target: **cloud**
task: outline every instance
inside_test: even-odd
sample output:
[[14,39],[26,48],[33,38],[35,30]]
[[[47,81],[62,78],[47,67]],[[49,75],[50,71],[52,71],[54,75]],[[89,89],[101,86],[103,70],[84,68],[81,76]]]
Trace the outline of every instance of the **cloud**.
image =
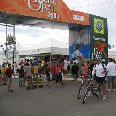
[[[32,44],[36,44],[46,39],[51,38],[63,41],[64,42],[68,43],[68,31],[66,30],[61,30],[63,31],[56,29],[43,28],[37,27],[21,26],[16,26],[16,39],[17,43],[18,43],[22,45]],[[0,44],[4,44],[6,40],[6,38],[5,27],[1,26],[0,27],[0,33],[1,37],[0,37],[1,39]],[[10,32],[12,36],[12,29],[9,31],[8,29],[8,34],[10,34]]]
[[[114,0],[80,0],[63,0],[70,9],[87,13],[93,14],[99,16],[104,17],[108,19],[108,23],[109,39],[109,43],[111,44],[115,44],[115,40],[116,34],[115,29],[116,31],[116,25],[115,21],[116,17],[115,13],[116,9],[116,1]],[[16,35],[17,43],[18,43],[23,46],[28,46],[34,44],[36,44],[49,38],[52,38],[63,42],[68,43],[69,33],[69,31],[67,30],[63,30],[53,29],[37,27],[23,26],[16,26]],[[5,43],[6,35],[5,31],[5,27],[4,26],[0,26],[0,40],[1,38],[0,44],[3,43],[1,44]],[[11,33],[12,35],[12,28],[8,28],[8,33]]]
[[115,29],[116,31],[116,20],[115,22],[116,17],[115,13],[116,9],[116,0],[95,0],[97,1],[93,0],[72,0],[74,1],[68,0],[63,0],[68,6],[69,8],[77,11],[81,11],[87,13],[92,14],[106,18],[107,18],[108,26],[108,27],[109,43],[115,45],[116,45],[115,40],[116,34]]

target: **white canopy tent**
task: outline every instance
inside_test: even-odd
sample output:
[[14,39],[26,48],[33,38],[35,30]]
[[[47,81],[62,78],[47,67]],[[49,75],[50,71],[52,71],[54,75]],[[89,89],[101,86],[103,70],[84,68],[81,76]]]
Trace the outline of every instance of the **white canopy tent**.
[[116,46],[112,46],[114,47],[111,47],[111,49],[108,49],[108,56],[109,58],[113,58],[116,59]]
[[34,46],[33,48],[35,49],[28,50],[24,50],[19,52],[19,56],[24,56],[22,55],[27,56],[35,55],[48,54],[54,54],[65,55],[69,55],[69,45],[60,41],[53,39],[48,39],[46,40],[41,42],[35,45]]

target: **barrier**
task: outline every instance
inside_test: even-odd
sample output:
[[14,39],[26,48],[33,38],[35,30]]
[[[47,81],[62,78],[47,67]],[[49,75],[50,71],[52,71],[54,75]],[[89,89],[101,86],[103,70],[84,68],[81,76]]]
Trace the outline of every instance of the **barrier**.
[[38,88],[43,88],[43,82],[41,74],[38,78]]

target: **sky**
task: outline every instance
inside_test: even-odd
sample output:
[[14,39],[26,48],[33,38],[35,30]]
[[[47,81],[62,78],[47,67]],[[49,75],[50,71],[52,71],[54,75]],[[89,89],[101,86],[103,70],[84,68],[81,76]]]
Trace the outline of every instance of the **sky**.
[[[106,18],[107,18],[108,22],[108,32],[109,44],[114,45],[116,46],[115,40],[116,36],[116,22],[115,24],[116,15],[115,10],[116,12],[116,0],[82,0],[63,0],[66,4],[71,10],[81,11],[87,13],[92,14]],[[33,48],[34,46],[34,44],[41,43],[39,42],[49,39],[47,38],[55,39],[61,41],[65,43],[68,43],[69,39],[68,41],[69,34],[68,30],[63,30],[53,29],[37,27],[21,26],[16,26],[16,38],[17,44],[24,47],[25,48]],[[4,26],[0,26],[0,44],[4,44],[5,42],[5,28]],[[8,30],[8,32],[12,34],[12,28],[9,27]]]

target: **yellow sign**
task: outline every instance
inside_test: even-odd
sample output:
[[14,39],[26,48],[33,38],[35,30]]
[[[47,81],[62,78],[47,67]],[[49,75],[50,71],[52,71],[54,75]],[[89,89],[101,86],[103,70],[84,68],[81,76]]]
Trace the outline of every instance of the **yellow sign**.
[[94,19],[94,31],[95,33],[104,34],[104,20],[99,19],[95,18]]

